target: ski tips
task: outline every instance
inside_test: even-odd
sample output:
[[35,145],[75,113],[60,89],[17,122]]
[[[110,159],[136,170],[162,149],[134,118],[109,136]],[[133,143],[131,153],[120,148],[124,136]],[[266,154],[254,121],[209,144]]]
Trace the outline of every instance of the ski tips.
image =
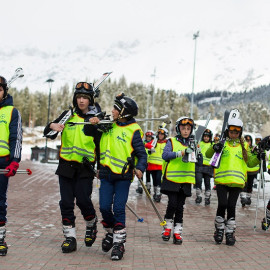
[[29,169],[26,169],[28,175],[31,175],[32,173],[33,172]]

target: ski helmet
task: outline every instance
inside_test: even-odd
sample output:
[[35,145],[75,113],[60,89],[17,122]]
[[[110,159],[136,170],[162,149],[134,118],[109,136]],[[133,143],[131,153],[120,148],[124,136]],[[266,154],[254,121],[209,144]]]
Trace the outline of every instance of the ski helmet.
[[206,129],[203,134],[202,137],[202,139],[205,135],[208,136],[209,136],[211,142],[212,140],[213,134],[211,130],[210,129]]
[[154,134],[155,132],[151,130],[148,130],[145,134],[145,136],[154,137]]
[[158,133],[161,133],[165,135],[165,139],[167,137],[169,132],[168,131],[166,128],[162,127],[161,126],[158,130]]
[[261,143],[262,138],[261,134],[257,134],[255,137],[255,142],[257,145],[260,141]]
[[229,119],[228,122],[228,126],[227,130],[229,133],[230,129],[232,131],[238,131],[240,133],[240,137],[241,137],[243,129],[243,122],[238,118],[231,118],[233,119]]
[[94,97],[95,93],[93,89],[93,85],[90,83],[84,82],[80,82],[76,84],[74,93],[73,98],[73,106],[76,107],[77,105],[77,95],[81,94],[88,98],[90,101],[90,105],[93,105],[94,103]]
[[120,118],[131,118],[137,115],[138,113],[138,108],[137,104],[133,99],[126,96],[125,95],[124,93],[117,95],[114,101],[115,102],[114,107],[117,111],[119,111]]
[[190,125],[191,127],[191,134],[192,132],[194,127],[194,123],[193,119],[189,118],[185,116],[178,118],[176,122],[176,131],[177,135],[181,135],[181,134],[180,130],[179,125]]
[[3,97],[4,99],[7,95],[8,88],[7,85],[7,80],[2,76],[0,76],[0,86],[2,86],[4,91],[4,95]]
[[253,142],[253,140],[251,135],[248,134],[244,136],[244,137],[246,141],[250,141],[252,146]]

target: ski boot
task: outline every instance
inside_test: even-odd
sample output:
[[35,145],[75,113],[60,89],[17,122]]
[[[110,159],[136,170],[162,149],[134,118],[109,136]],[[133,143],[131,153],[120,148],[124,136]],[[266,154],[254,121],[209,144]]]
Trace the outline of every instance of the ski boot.
[[66,239],[63,242],[61,246],[63,254],[64,253],[70,253],[77,250],[76,233],[75,229],[75,225],[63,225],[63,232]]
[[251,193],[247,193],[246,201],[246,205],[251,205]]
[[113,229],[107,224],[103,221],[100,223],[102,223],[104,228],[106,232],[105,236],[102,240],[102,250],[105,252],[107,252],[112,248],[113,244]]
[[205,193],[205,205],[210,205],[211,190],[206,190]]
[[241,192],[240,194],[240,198],[242,206],[243,207],[245,207],[246,203],[247,205],[247,200],[246,193],[245,192]]
[[146,187],[147,189],[149,194],[151,194],[151,183],[149,182],[146,183]]
[[200,188],[196,188],[196,197],[195,202],[196,204],[200,204],[202,202],[201,189]]
[[142,194],[143,192],[143,188],[142,187],[138,187],[136,190],[136,191],[138,194]]
[[180,223],[176,223],[174,227],[173,242],[173,243],[177,245],[181,245],[183,241],[183,238],[181,237],[182,229],[182,224]]
[[171,219],[165,219],[166,223],[166,224],[163,228],[162,237],[163,241],[169,241],[170,237],[171,237],[171,233],[173,225],[173,220]]
[[270,225],[270,209],[266,209],[266,220],[265,217],[263,218],[262,223],[262,230],[266,230],[265,231],[269,229]]
[[85,239],[84,239],[86,247],[91,247],[95,241],[96,240],[96,236],[98,231],[97,230],[97,221],[98,221],[96,216],[90,220],[85,220],[86,224],[86,228]]
[[160,186],[156,186],[158,187],[155,187],[155,193],[153,197],[154,201],[156,202],[160,202],[161,198]]
[[225,231],[226,241],[226,245],[232,246],[234,245],[236,240],[234,235],[236,226],[236,223],[234,218],[230,218],[226,223]]
[[6,234],[6,230],[5,226],[1,226],[0,229],[0,256],[6,256],[8,248],[8,247],[4,239],[5,239]]
[[223,240],[224,234],[225,223],[224,218],[223,218],[220,216],[216,216],[215,221],[215,230],[216,228],[214,235],[214,239],[217,244],[221,244]]
[[114,226],[113,235],[113,248],[111,254],[111,259],[114,260],[121,260],[123,257],[125,251],[126,233],[126,228],[120,223],[119,223]]

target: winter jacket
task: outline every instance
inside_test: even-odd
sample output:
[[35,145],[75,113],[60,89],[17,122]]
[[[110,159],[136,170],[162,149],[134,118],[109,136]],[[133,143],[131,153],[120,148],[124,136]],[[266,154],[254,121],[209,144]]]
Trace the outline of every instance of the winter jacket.
[[[10,130],[9,139],[9,148],[10,152],[9,156],[0,157],[0,168],[4,168],[9,165],[12,161],[18,162],[18,164],[21,160],[22,140],[22,123],[21,116],[19,112],[16,108],[13,107],[10,124],[9,125],[9,132]],[[1,108],[5,107],[6,106],[13,106],[13,97],[8,94],[6,98],[0,102],[0,125],[1,123]],[[1,133],[0,135],[0,141],[1,139]]]
[[[132,148],[133,147],[134,151],[133,151],[131,156],[134,160],[135,156],[138,160],[138,161],[135,168],[143,172],[146,170],[147,164],[147,156],[141,136],[140,131],[136,130],[134,133],[131,143]],[[109,167],[100,165],[100,170],[99,175],[100,179],[104,179],[108,177],[113,178],[111,179],[128,180],[132,180],[133,178],[133,170],[131,167],[128,171],[124,176],[117,174],[113,173],[110,169]],[[122,126],[126,126],[136,122],[133,118],[132,119],[126,122],[118,122],[117,120],[117,125]]]

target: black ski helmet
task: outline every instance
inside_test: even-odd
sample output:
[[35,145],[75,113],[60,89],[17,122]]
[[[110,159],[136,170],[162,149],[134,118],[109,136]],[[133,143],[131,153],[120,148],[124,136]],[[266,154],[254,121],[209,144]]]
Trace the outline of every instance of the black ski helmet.
[[7,80],[2,76],[0,76],[0,86],[2,86],[4,91],[4,95],[3,97],[4,99],[7,95],[8,88],[7,85]]
[[82,94],[88,97],[90,101],[90,105],[93,105],[94,103],[94,97],[95,93],[93,87],[94,86],[90,83],[84,82],[80,82],[76,84],[74,93],[73,98],[73,106],[76,107],[77,107],[77,102],[76,97],[78,94]]
[[114,107],[115,109],[119,111],[120,118],[131,118],[137,115],[138,113],[138,108],[137,104],[133,99],[126,96],[125,95],[124,93],[117,95],[114,101],[115,102]]
[[213,134],[211,130],[210,129],[206,129],[203,134],[202,136],[202,140],[205,135],[208,136],[209,136],[211,142],[212,140]]
[[177,135],[181,136],[181,134],[180,130],[179,125],[190,125],[191,127],[191,131],[190,135],[191,135],[194,127],[194,123],[193,119],[192,119],[188,117],[184,116],[179,118],[178,118],[176,122],[176,131]]

